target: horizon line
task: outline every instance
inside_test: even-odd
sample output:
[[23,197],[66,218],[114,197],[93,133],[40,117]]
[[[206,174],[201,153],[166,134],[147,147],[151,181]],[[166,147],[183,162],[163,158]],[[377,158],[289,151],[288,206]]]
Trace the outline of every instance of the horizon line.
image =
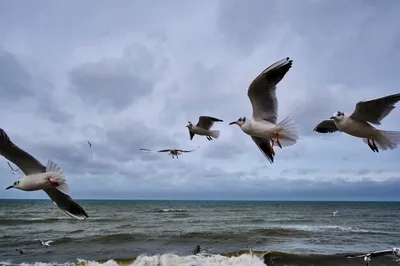
[[[356,200],[336,200],[314,199],[310,199],[306,200],[302,199],[297,200],[281,199],[164,199],[146,199],[140,198],[136,199],[132,198],[133,199],[103,198],[76,198],[73,200],[96,201],[102,201],[106,200],[119,201],[227,201],[238,202],[242,201],[257,202],[278,202],[276,201],[283,202],[396,202],[400,202],[400,200],[360,200],[362,199]],[[52,199],[38,198],[0,198],[0,200],[41,200],[46,201]]]

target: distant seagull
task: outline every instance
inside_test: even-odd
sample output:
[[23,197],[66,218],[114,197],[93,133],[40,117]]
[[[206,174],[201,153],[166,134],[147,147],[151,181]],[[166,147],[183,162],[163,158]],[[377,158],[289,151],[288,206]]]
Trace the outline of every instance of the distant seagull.
[[71,198],[69,194],[69,187],[59,166],[50,159],[46,167],[31,155],[18,147],[12,142],[4,130],[0,128],[0,154],[18,166],[25,175],[24,177],[14,182],[14,184],[6,188],[7,189],[14,188],[26,191],[44,190],[52,200],[54,204],[62,210],[68,215],[74,218],[82,220],[87,218],[88,216],[82,207]]
[[15,249],[15,251],[19,252],[19,254],[25,254],[25,252],[19,249]]
[[92,145],[90,141],[87,141],[87,142],[89,145],[90,148]]
[[389,249],[380,251],[371,252],[366,254],[356,255],[346,255],[345,257],[350,259],[355,258],[362,258],[363,256],[365,263],[366,261],[366,266],[369,266],[370,260],[371,262],[371,257],[378,257],[388,255],[400,255],[400,248],[391,248],[393,249]]
[[262,153],[266,156],[270,163],[273,163],[275,154],[273,147],[275,145],[280,147],[293,145],[297,142],[298,136],[297,126],[288,116],[277,125],[278,107],[278,101],[276,95],[276,86],[283,78],[292,66],[292,60],[288,58],[278,61],[271,65],[258,75],[249,86],[247,94],[252,105],[253,111],[252,120],[245,117],[241,117],[236,121],[230,123],[229,125],[237,124],[243,132],[251,136],[253,140]]
[[332,216],[336,216],[336,213],[339,211],[337,210],[335,211],[334,211]]
[[18,169],[14,169],[8,161],[7,163],[8,165],[11,169],[13,174],[17,174],[17,172],[21,169],[16,168]]
[[51,240],[47,241],[45,241],[38,239],[35,240],[39,240],[43,246],[47,247],[45,248],[50,247],[50,243],[55,242]]
[[356,105],[354,112],[350,115],[344,113],[340,111],[335,112],[329,120],[325,120],[318,124],[313,130],[320,133],[332,133],[338,131],[340,131],[356,137],[362,138],[368,145],[373,152],[379,152],[379,150],[395,149],[400,142],[400,131],[391,131],[379,130],[369,124],[380,125],[382,120],[396,107],[394,106],[400,99],[400,93],[376,99],[360,101]]
[[191,152],[198,149],[200,147],[199,145],[196,149],[190,150],[171,149],[166,149],[162,150],[154,151],[147,149],[140,149],[141,151],[156,152],[169,152],[169,156],[170,154],[174,160],[174,157],[179,158],[178,155],[183,154],[181,153],[186,153]]
[[205,136],[210,141],[214,139],[212,138],[218,138],[220,134],[220,130],[211,130],[209,129],[213,126],[214,122],[222,122],[224,121],[217,118],[216,118],[208,116],[200,116],[199,119],[198,123],[194,126],[190,121],[188,121],[188,125],[185,127],[188,127],[190,136],[190,140],[192,140],[195,134]]

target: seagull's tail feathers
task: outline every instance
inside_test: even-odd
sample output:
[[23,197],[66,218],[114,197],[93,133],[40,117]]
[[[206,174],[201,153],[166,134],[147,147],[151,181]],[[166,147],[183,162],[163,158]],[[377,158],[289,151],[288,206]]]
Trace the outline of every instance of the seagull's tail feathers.
[[[294,145],[297,141],[299,133],[297,125],[291,118],[287,117],[279,123],[276,127],[277,127],[277,133],[279,134],[279,138],[281,145],[285,147]],[[277,142],[275,140],[274,142],[274,146],[277,146]]]
[[[375,138],[375,142],[379,149],[384,150],[388,150],[388,149],[392,150],[396,148],[399,143],[400,145],[400,131],[394,131],[378,130],[378,134]],[[367,142],[366,138],[363,142]]]
[[65,177],[61,169],[58,164],[57,164],[51,160],[49,160],[47,165],[46,168],[46,172],[55,172],[58,174],[53,175],[50,177],[50,181],[58,183],[60,185],[55,186],[56,189],[63,193],[67,195],[70,195],[70,190],[65,178]]
[[210,136],[213,138],[217,139],[220,135],[220,131],[218,130],[210,130]]

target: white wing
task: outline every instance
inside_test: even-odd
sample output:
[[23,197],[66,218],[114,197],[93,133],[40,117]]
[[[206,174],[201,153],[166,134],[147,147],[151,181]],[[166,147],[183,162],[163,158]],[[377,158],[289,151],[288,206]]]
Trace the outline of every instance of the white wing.
[[256,121],[260,121],[265,120],[276,125],[277,121],[277,115],[278,103],[276,95],[276,86],[283,78],[292,66],[292,60],[288,57],[284,59],[276,62],[267,68],[256,77],[250,85],[248,91],[248,96],[251,102],[253,110],[253,119]]

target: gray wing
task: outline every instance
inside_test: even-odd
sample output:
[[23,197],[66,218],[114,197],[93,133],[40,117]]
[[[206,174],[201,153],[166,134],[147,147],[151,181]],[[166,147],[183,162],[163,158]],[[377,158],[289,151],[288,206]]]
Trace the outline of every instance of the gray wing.
[[366,121],[376,125],[380,125],[382,120],[395,108],[394,104],[396,104],[400,99],[400,93],[380,98],[366,101],[362,101],[358,102],[354,111],[350,117],[357,120]]
[[172,150],[168,149],[164,149],[162,150],[157,151],[159,152],[170,152]]
[[277,122],[277,115],[278,103],[276,95],[276,86],[283,78],[292,66],[293,60],[289,60],[289,57],[276,62],[268,67],[256,77],[250,85],[248,91],[248,96],[251,102],[253,110],[253,119],[256,121],[260,121],[265,120],[274,124],[278,123]]
[[10,139],[4,130],[0,128],[0,154],[16,165],[23,171],[26,176],[32,174],[45,172],[46,167],[40,163],[37,159],[14,144]]
[[384,250],[372,252],[370,253],[370,257],[376,257],[388,255],[393,255],[394,253],[392,249],[386,249],[388,250]]
[[208,130],[209,129],[213,126],[214,122],[223,122],[223,120],[216,118],[208,116],[200,116],[199,119],[198,123],[195,125],[197,126]]
[[270,142],[268,139],[264,139],[256,137],[251,137],[259,149],[269,161],[272,164],[274,160],[274,156],[272,153]]
[[191,152],[197,150],[200,146],[197,147],[197,148],[190,150],[183,150],[177,149],[177,151],[181,152],[185,152],[186,153]]
[[368,255],[369,254],[362,254],[360,255],[346,255],[345,258],[350,258],[348,259],[357,258],[362,258]]
[[321,122],[312,130],[321,133],[332,133],[338,131],[338,129],[335,124],[333,120],[325,120]]
[[55,188],[45,188],[47,189],[43,189],[51,199],[56,206],[62,210],[68,215],[73,218],[80,220],[81,220],[85,219],[89,217],[83,208],[77,203],[69,196],[61,192]]

